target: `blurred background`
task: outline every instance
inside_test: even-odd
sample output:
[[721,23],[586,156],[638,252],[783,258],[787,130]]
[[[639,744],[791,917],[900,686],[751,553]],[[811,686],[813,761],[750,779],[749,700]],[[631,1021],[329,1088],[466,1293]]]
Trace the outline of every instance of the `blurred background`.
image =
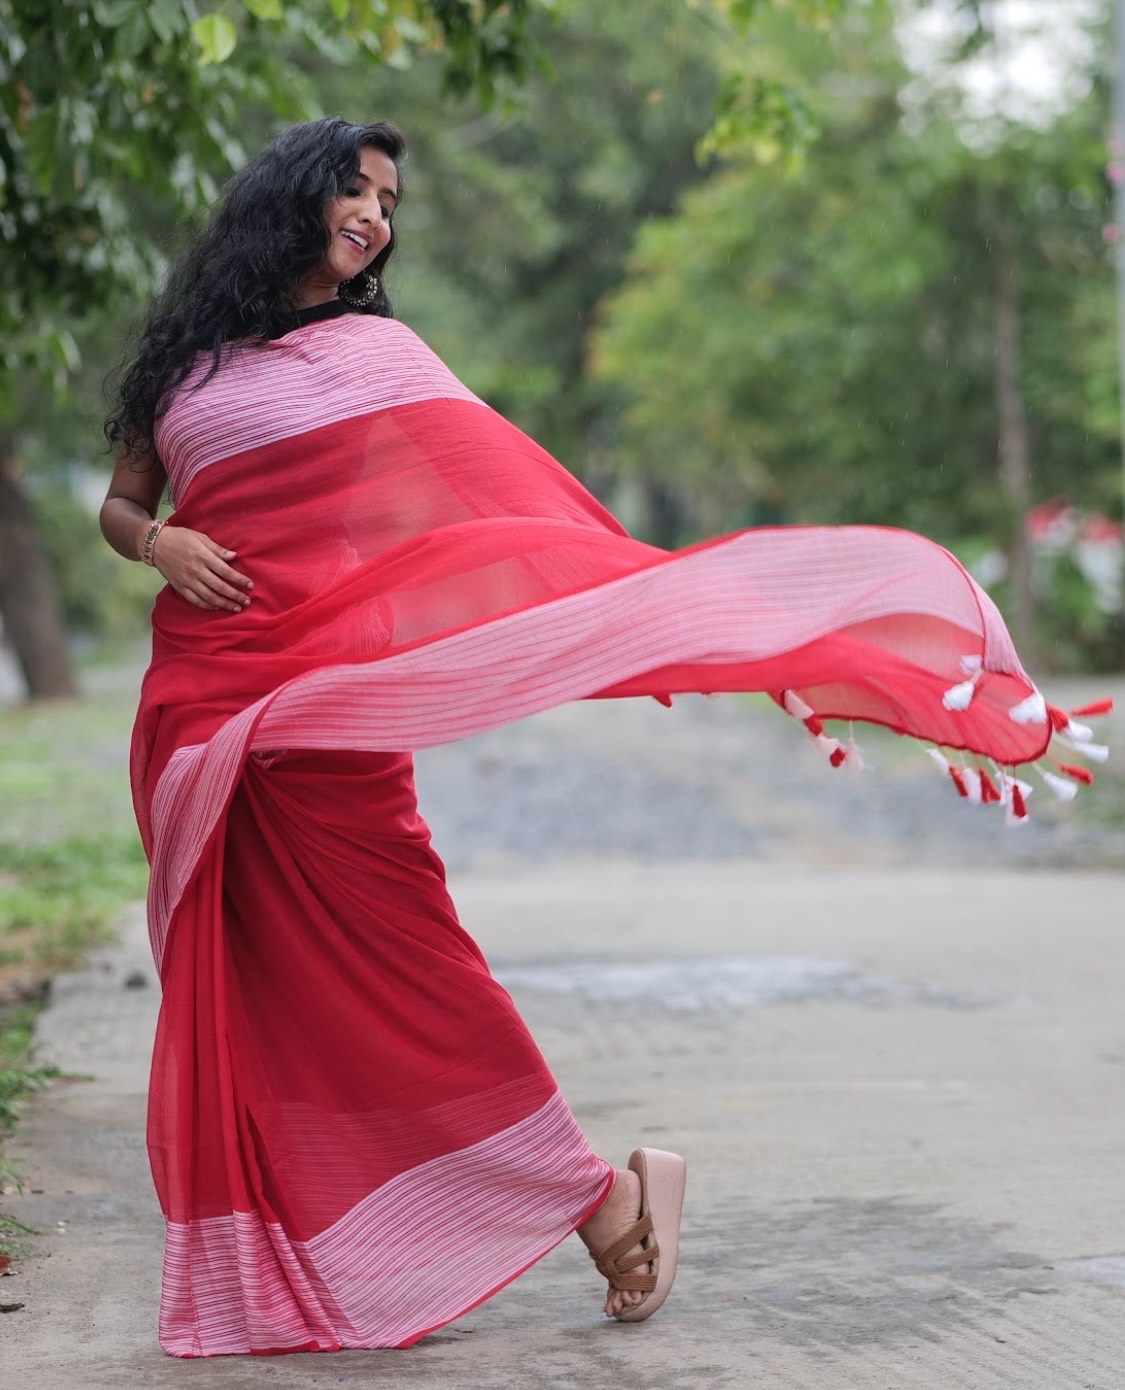
[[[144,887],[125,783],[128,730],[158,575],[106,548],[95,521],[112,462],[101,437],[105,382],[127,351],[149,295],[234,168],[284,125],[319,113],[398,122],[410,146],[389,289],[396,309],[473,389],[549,448],[641,536],[671,547],[742,526],[813,522],[875,523],[917,529],[952,549],[999,600],[1030,670],[1103,692],[1125,663],[1122,574],[1122,435],[1116,262],[1123,254],[1125,151],[1114,135],[1114,0],[284,0],[42,0],[0,8],[0,974],[16,993],[105,929],[114,904]],[[1106,816],[1118,839],[1096,862],[1119,862],[1125,791],[1110,775]],[[883,806],[901,841],[904,809],[890,796]]]
[[205,14],[176,0],[53,1],[0,17],[8,72],[0,117],[0,329],[0,610],[5,640],[5,698],[62,696],[74,688],[73,654],[107,652],[142,637],[155,576],[116,559],[94,524],[110,461],[100,437],[104,379],[123,355],[152,286],[230,171],[282,125],[317,112],[397,121],[411,145],[390,288],[396,309],[477,392],[553,451],[641,535],[672,547],[718,531],[765,523],[864,522],[916,528],[953,549],[998,598],[1030,666],[1059,672],[1122,666],[1122,466],[1114,196],[1125,162],[1112,137],[1112,0],[655,0],[609,7],[598,0],[447,4],[254,1]]

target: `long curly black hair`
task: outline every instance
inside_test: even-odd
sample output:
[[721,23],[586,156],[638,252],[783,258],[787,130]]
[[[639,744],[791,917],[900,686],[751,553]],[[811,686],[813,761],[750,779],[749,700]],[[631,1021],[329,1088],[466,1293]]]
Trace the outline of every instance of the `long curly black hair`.
[[[391,123],[354,124],[335,117],[299,124],[279,136],[231,180],[217,209],[204,231],[171,267],[164,287],[151,305],[134,348],[121,370],[113,408],[104,425],[107,440],[142,465],[154,454],[153,431],[175,388],[181,384],[201,354],[211,353],[209,377],[221,366],[224,345],[237,339],[274,337],[298,323],[288,291],[325,259],[330,242],[323,215],[326,204],[343,193],[358,173],[363,148],[381,149],[399,167],[406,152],[402,135]],[[368,269],[379,278],[377,298],[360,312],[393,318],[381,275],[395,248],[393,221],[391,239]]]

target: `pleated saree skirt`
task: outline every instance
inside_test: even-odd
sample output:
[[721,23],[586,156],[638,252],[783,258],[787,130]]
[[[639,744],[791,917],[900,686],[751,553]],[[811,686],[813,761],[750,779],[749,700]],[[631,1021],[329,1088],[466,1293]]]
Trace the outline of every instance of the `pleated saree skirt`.
[[406,1346],[478,1304],[541,1257],[594,1211],[612,1186],[612,1170],[590,1150],[508,994],[491,976],[479,949],[460,926],[414,795],[412,759],[406,754],[291,752],[250,756],[221,826],[222,852],[207,855],[180,908],[165,953],[163,1002],[154,1057],[149,1124],[149,1153],[168,1228],[159,1329],[163,1349],[178,1356]]

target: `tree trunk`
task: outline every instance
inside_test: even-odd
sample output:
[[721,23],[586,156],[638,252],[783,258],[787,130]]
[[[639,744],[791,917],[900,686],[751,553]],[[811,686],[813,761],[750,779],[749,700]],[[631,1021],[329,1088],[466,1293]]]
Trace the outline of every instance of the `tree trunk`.
[[1007,548],[1012,591],[1012,633],[1025,661],[1033,661],[1035,604],[1032,580],[1032,559],[1027,530],[1027,519],[1031,504],[1031,444],[1026,411],[1020,383],[1020,306],[1016,259],[1008,228],[996,240],[995,359],[995,395],[998,417],[999,478],[1008,511],[1009,529]]
[[30,507],[19,482],[19,470],[10,438],[0,432],[0,618],[5,638],[12,648],[22,672],[30,699],[62,698],[77,695],[55,586]]

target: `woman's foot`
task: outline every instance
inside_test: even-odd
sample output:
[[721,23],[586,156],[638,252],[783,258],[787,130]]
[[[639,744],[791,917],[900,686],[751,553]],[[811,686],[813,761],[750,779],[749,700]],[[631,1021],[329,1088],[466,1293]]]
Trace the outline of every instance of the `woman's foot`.
[[[599,1254],[633,1227],[640,1216],[641,1204],[641,1184],[638,1175],[630,1169],[616,1170],[614,1187],[599,1209],[576,1231],[591,1253]],[[625,1310],[639,1305],[647,1295],[633,1290],[618,1290],[608,1285],[604,1310],[607,1316],[616,1317]],[[634,1273],[645,1274],[650,1270],[647,1263],[637,1267]]]

